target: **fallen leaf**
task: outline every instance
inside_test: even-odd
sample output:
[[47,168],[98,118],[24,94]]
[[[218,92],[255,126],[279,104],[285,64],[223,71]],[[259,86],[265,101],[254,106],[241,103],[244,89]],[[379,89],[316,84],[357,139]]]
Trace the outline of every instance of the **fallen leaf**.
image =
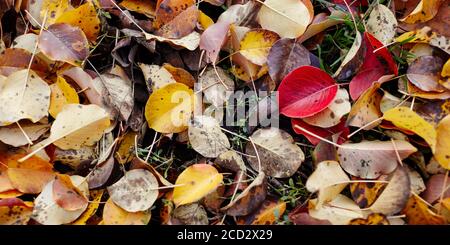
[[324,203],[330,202],[346,187],[350,180],[346,174],[342,169],[339,163],[335,161],[324,161],[319,163],[314,171],[308,178],[306,183],[306,187],[309,192],[313,193],[318,191],[318,196],[316,206],[320,206]]
[[439,162],[442,167],[446,169],[450,169],[450,115],[448,115],[440,121],[436,129],[437,137],[436,150],[434,155],[435,159]]
[[384,190],[376,200],[369,208],[372,211],[376,213],[381,213],[385,215],[393,215],[401,211],[408,201],[410,194],[410,181],[408,173],[406,167],[400,166],[394,171],[389,182]]
[[9,180],[13,188],[18,190],[23,193],[37,194],[41,192],[43,187],[51,180],[54,178],[53,166],[49,162],[42,159],[40,157],[34,156],[24,162],[20,162],[17,160],[26,154],[18,153],[17,154],[11,153],[2,153],[0,157],[1,159],[0,161],[8,167],[6,171]]
[[351,111],[351,105],[349,101],[349,95],[346,89],[339,89],[333,101],[327,108],[316,114],[312,116],[303,118],[303,121],[314,126],[324,128],[328,128],[333,127],[337,125],[341,122],[342,117],[347,114]]
[[363,141],[359,143],[345,143],[340,146],[337,151],[342,168],[347,172],[354,176],[366,179],[374,179],[383,174],[390,174],[397,168],[398,164],[397,153],[402,160],[406,158],[411,154],[418,150],[408,142],[399,140],[387,141],[376,141]]
[[305,31],[312,19],[313,15],[308,8],[308,1],[310,5],[312,3],[308,0],[303,1],[295,0],[266,0],[258,13],[258,23],[265,29],[276,32],[283,38],[296,38],[302,35]]
[[194,164],[184,170],[178,177],[176,181],[175,186],[173,193],[173,201],[177,207],[181,205],[187,204],[195,202],[199,200],[217,188],[217,186],[221,184],[223,177],[213,166],[205,164]]
[[[53,192],[53,186],[54,180],[47,183],[43,189],[34,202],[34,207],[33,211],[32,218],[41,224],[46,225],[54,225],[67,224],[72,222],[76,220],[86,209],[88,205],[87,203],[81,208],[77,210],[71,211],[66,210],[55,203]],[[69,176],[74,186],[76,186],[85,196],[89,195],[88,185],[84,178],[80,176],[75,175]]]
[[394,14],[387,6],[380,4],[376,4],[373,8],[366,23],[368,32],[369,32],[376,38],[385,45],[387,45],[392,42],[395,36],[398,23],[396,18]]
[[443,92],[445,88],[439,84],[440,73],[442,69],[443,65],[443,61],[439,57],[433,56],[420,56],[413,61],[409,66],[406,75],[409,81],[422,91],[431,92]]
[[[34,141],[41,137],[45,133],[49,130],[50,126],[47,124],[33,124],[25,122],[20,124],[20,129],[17,124],[6,126],[0,128],[0,141],[6,144],[16,147],[26,145],[30,143],[24,134],[32,141]],[[22,132],[22,129],[25,133]]]
[[57,205],[68,211],[73,211],[81,209],[88,205],[88,200],[86,196],[82,193],[80,189],[73,184],[71,179],[69,175],[57,174],[52,186],[53,186],[53,198]]
[[195,1],[193,0],[161,0],[163,1],[159,1],[156,7],[156,11],[155,14],[156,18],[154,26],[159,29],[163,25],[168,23],[174,19],[180,14],[187,9],[193,5],[194,5]]
[[[33,45],[33,50],[29,51],[18,47],[16,48],[7,48],[4,52],[0,53],[0,75],[9,76],[15,72],[20,70],[27,69],[30,64],[32,53],[35,50]],[[46,62],[40,57],[35,55],[31,64],[30,69],[40,74],[44,74],[48,72],[49,68]]]
[[311,65],[310,54],[308,50],[297,41],[292,39],[284,38],[275,42],[270,49],[269,53],[267,57],[267,63],[269,70],[269,74],[272,79],[277,83],[281,82],[285,76],[289,74],[292,71],[302,66],[307,65]]
[[412,195],[406,205],[402,212],[406,215],[406,218],[409,225],[441,225],[446,224],[444,217],[437,214],[423,201],[423,199],[416,195]]
[[249,186],[227,205],[220,210],[224,211],[227,215],[234,216],[242,216],[247,215],[253,212],[257,208],[261,205],[266,198],[267,192],[266,188],[267,184],[265,179],[266,177],[264,173],[260,172],[252,182]]
[[421,0],[413,11],[404,18],[399,21],[412,24],[418,22],[424,22],[429,20],[433,18],[437,13],[439,9],[439,8],[444,1],[442,0]]
[[247,59],[254,64],[262,66],[267,62],[267,57],[269,54],[270,49],[279,38],[278,34],[274,32],[263,29],[253,29],[246,33],[242,39],[240,45],[239,52]]
[[282,81],[278,89],[278,98],[280,113],[291,118],[302,118],[314,115],[328,107],[333,102],[338,90],[338,86],[332,78],[326,73],[317,68],[310,66],[302,66],[289,73]]
[[305,136],[312,144],[317,145],[322,140],[311,134],[317,135],[323,138],[327,138],[337,136],[337,143],[340,144],[346,141],[347,137],[350,132],[348,128],[345,125],[345,121],[341,121],[338,125],[328,128],[322,128],[310,125],[300,119],[292,119],[291,124],[294,131],[298,134]]
[[450,197],[450,181],[448,180],[448,176],[447,176],[443,174],[435,174],[428,180],[426,184],[426,188],[422,196],[425,201],[431,204],[432,204],[439,200],[441,197],[444,198]]
[[[350,190],[352,198],[355,202],[360,208],[366,208],[371,206],[381,193],[384,189],[387,184],[382,182],[386,179],[386,175],[382,175],[381,177],[376,180],[381,182],[378,182],[373,183],[363,181],[355,183],[350,183]],[[359,179],[353,178],[357,180]]]
[[52,60],[66,62],[75,66],[80,66],[85,61],[89,54],[89,45],[86,37],[82,30],[78,27],[75,27],[65,23],[57,23],[51,25],[40,34],[38,44],[41,51]]
[[196,6],[190,6],[175,17],[171,20],[159,28],[155,33],[156,35],[164,37],[164,38],[177,39],[181,38],[193,32],[195,28],[198,21],[199,12]]
[[114,184],[108,187],[107,189],[111,199],[114,203],[128,212],[135,212],[144,211],[150,209],[158,196],[158,182],[154,175],[149,172],[149,171],[141,169],[132,169],[134,170],[127,171],[121,179]]
[[305,159],[303,151],[295,144],[291,135],[280,129],[272,127],[271,128],[259,129],[252,134],[251,139],[255,144],[254,148],[251,142],[247,142],[245,150],[246,156],[247,159],[253,169],[264,172],[266,175],[277,178],[284,178],[292,176],[297,170]]
[[286,202],[279,200],[267,199],[262,203],[260,208],[251,214],[238,220],[238,224],[247,225],[274,225],[278,221],[280,221],[283,215],[286,210]]
[[342,80],[347,79],[356,74],[363,64],[366,52],[366,45],[363,40],[362,36],[360,32],[356,32],[355,38],[353,43],[339,67],[336,71],[334,75],[337,79]]
[[155,16],[156,5],[154,1],[138,0],[125,0],[120,3],[120,5],[128,10],[142,14],[146,15],[147,17],[151,18]]
[[33,205],[28,202],[25,202],[20,199],[16,198],[10,198],[6,199],[0,199],[0,225],[26,225],[28,222],[30,220],[33,208]]
[[230,144],[226,135],[222,131],[219,124],[215,118],[207,116],[194,116],[189,125],[188,131],[189,137],[189,141],[193,149],[205,157],[213,158],[217,157],[222,153],[226,151],[230,148]]
[[63,13],[58,17],[54,23],[63,23],[68,24],[79,27],[84,33],[89,41],[95,43],[99,34],[100,30],[100,25],[101,23],[96,10],[92,2],[87,2],[72,10],[67,11]]
[[[200,77],[199,75],[198,81],[201,85],[201,89],[204,95],[204,102],[209,103],[213,105],[217,108],[219,108],[225,104],[231,96],[235,89],[235,85],[233,80],[222,68],[217,67],[215,68],[208,68]],[[225,88],[224,83],[226,86]]]
[[103,224],[108,225],[147,225],[151,218],[151,212],[147,210],[148,211],[142,211],[131,213],[133,212],[128,212],[115,204],[110,197],[104,206],[103,211]]
[[437,133],[433,126],[431,125],[409,108],[405,107],[397,107],[384,112],[383,119],[391,122],[397,127],[411,131],[423,138],[428,144],[434,153],[435,152]]
[[71,224],[78,225],[86,225],[88,221],[97,211],[101,203],[101,200],[103,196],[104,192],[104,190],[91,190],[90,193],[91,201],[88,206],[85,212],[75,221]]
[[63,77],[59,76],[58,75],[56,83],[50,85],[51,94],[50,99],[49,113],[54,119],[66,104],[79,104],[79,98],[77,93],[75,89],[70,85],[67,82]]
[[309,215],[313,218],[321,220],[328,220],[331,224],[336,225],[346,225],[352,220],[358,218],[363,218],[362,212],[356,204],[352,200],[347,197],[343,195],[339,194],[336,198],[327,205],[323,205],[318,208],[314,208],[317,201],[317,199],[313,199],[309,201],[310,208],[309,209]]
[[364,92],[353,105],[348,116],[346,124],[350,126],[357,127],[363,127],[364,130],[370,130],[376,127],[380,124],[382,120],[377,120],[382,117],[382,113],[380,109],[381,99],[382,101],[382,95],[379,90],[381,83],[374,83],[371,87]]
[[172,66],[171,64],[165,63],[163,66],[172,76],[175,80],[177,82],[182,83],[186,85],[191,88],[195,86],[193,85],[197,82],[196,81],[192,75],[187,71],[185,69]]
[[145,109],[145,116],[148,123],[149,127],[160,133],[178,133],[187,129],[189,120],[194,107],[194,96],[193,91],[183,84],[179,83],[171,83],[153,92],[148,99]]
[[34,72],[35,71],[23,69],[15,72],[8,76],[3,82],[0,79],[0,84],[2,88],[0,92],[0,125],[5,126],[16,122],[22,119],[29,119],[34,123],[40,120],[44,117],[48,115],[48,110],[50,102],[50,89],[47,83]]
[[351,220],[349,224],[350,225],[390,225],[390,223],[388,219],[387,219],[385,215],[378,213],[372,213],[374,214],[370,214],[366,219],[360,218]]

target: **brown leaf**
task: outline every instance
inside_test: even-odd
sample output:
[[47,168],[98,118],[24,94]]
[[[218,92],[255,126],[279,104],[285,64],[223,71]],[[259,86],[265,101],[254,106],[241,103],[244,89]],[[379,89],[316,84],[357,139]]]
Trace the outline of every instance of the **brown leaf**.
[[71,181],[70,176],[61,174],[57,174],[55,181],[53,183],[53,197],[58,205],[68,211],[73,211],[78,210],[84,207],[89,203],[86,197]]

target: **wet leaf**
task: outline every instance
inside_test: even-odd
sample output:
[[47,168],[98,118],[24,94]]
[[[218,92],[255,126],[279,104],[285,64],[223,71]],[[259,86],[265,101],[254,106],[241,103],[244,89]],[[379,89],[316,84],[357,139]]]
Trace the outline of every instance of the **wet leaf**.
[[219,124],[215,118],[207,116],[194,116],[192,120],[189,125],[188,133],[189,135],[189,141],[193,149],[205,157],[215,158],[230,148],[230,144],[226,135],[222,131]]

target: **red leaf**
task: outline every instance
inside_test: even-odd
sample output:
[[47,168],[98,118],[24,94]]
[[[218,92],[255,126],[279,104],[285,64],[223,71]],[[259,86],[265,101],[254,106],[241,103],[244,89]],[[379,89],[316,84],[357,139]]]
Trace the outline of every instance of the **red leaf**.
[[321,142],[321,140],[314,136],[302,130],[295,126],[299,126],[305,129],[310,132],[327,139],[328,138],[333,135],[340,133],[337,144],[341,144],[344,143],[350,131],[345,125],[345,119],[341,121],[338,125],[328,128],[322,128],[310,125],[306,123],[300,119],[292,119],[291,122],[293,129],[296,133],[305,136],[314,146]]
[[285,77],[278,88],[278,98],[280,113],[291,118],[302,118],[314,115],[328,107],[332,102],[336,95],[338,90],[338,86],[331,76],[330,76],[325,72],[315,67],[309,66],[303,66],[294,70]]
[[[392,74],[398,75],[398,69],[394,60],[389,52],[386,47],[383,47],[383,44],[369,33],[365,31],[364,36],[364,45],[366,45],[366,50],[365,59],[363,64],[355,77],[351,81],[349,86],[349,90],[351,98],[355,100],[375,82],[383,76],[385,75]],[[373,50],[377,50],[375,54]]]

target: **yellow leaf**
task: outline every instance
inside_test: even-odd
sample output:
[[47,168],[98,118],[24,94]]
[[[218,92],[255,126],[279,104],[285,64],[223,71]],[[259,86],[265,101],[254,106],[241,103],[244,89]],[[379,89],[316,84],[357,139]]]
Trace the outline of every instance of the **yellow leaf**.
[[413,194],[410,198],[403,211],[401,212],[405,214],[408,221],[408,224],[413,225],[433,225],[446,224],[445,220],[442,216],[438,215],[433,211],[429,208],[425,201],[418,196]]
[[366,218],[368,219],[360,218],[354,219],[350,221],[349,225],[388,225],[390,224],[389,221],[384,214],[378,213],[372,213]]
[[126,211],[115,204],[110,197],[106,203],[103,210],[103,224],[106,225],[146,225],[150,220],[151,216],[151,212],[147,211],[141,211],[133,213]]
[[137,135],[137,133],[130,131],[124,135],[122,139],[118,149],[116,153],[115,152],[115,157],[120,164],[123,164],[127,163],[132,160],[132,158],[134,155],[135,139]]
[[64,105],[69,104],[79,104],[79,98],[77,93],[75,89],[70,85],[66,81],[63,77],[59,76],[58,75],[57,82],[49,86],[51,90],[50,105],[49,112],[52,117],[56,118],[57,114],[61,111]]
[[247,59],[253,63],[257,65],[264,65],[267,61],[267,57],[269,53],[270,49],[273,45],[279,38],[278,34],[274,32],[262,29],[255,29],[246,33],[240,43],[240,53]]
[[195,86],[194,85],[196,81],[192,75],[189,72],[182,68],[178,68],[171,65],[172,64],[165,63],[163,66],[172,76],[176,82],[182,83],[186,85],[191,88]]
[[40,15],[41,19],[43,20],[46,15],[47,19],[45,23],[45,27],[46,27],[54,23],[58,18],[60,16],[67,10],[71,7],[69,3],[69,1],[63,0],[43,0],[42,3]]
[[179,83],[171,83],[153,92],[148,99],[145,109],[145,116],[148,123],[149,127],[160,133],[178,133],[187,129],[189,120],[194,107],[194,96],[193,91],[183,84]]
[[69,104],[64,106],[62,111],[58,115],[52,125],[50,137],[33,146],[32,148],[33,152],[22,158],[18,161],[24,161],[44,148],[51,143],[64,150],[73,149],[77,150],[84,146],[92,146],[101,138],[104,132],[110,126],[110,116],[104,109],[94,104],[89,105]]
[[207,15],[200,10],[199,9],[199,14],[198,21],[202,28],[205,30],[215,22]]
[[413,24],[417,22],[425,22],[432,19],[438,12],[441,5],[444,1],[442,0],[421,0],[414,10],[407,16],[400,21],[402,21],[409,24]]
[[311,21],[313,16],[312,9],[309,8],[311,4],[310,0],[301,1],[299,0],[266,0],[258,13],[258,21],[262,28],[278,33],[282,38],[296,38],[300,36],[305,32],[306,28]]
[[154,17],[155,13],[156,4],[155,1],[143,0],[124,0],[119,4],[123,7],[128,10],[142,14],[146,15],[148,17]]
[[223,178],[222,174],[218,173],[217,169],[210,165],[206,164],[194,164],[183,171],[178,177],[176,181],[175,186],[173,193],[173,201],[176,206],[192,203],[202,198],[208,194],[216,189],[221,183]]
[[77,220],[72,223],[75,225],[86,225],[86,222],[95,214],[98,209],[102,197],[104,192],[104,188],[99,190],[94,190],[90,191],[91,199],[91,201],[88,206],[86,210]]
[[416,43],[426,43],[439,48],[450,54],[450,43],[449,39],[445,36],[432,31],[431,27],[425,26],[421,29],[420,29],[413,31],[407,32],[401,35],[395,39],[395,42],[407,42],[405,41]]
[[448,59],[446,63],[445,63],[441,72],[441,76],[444,77],[450,77],[450,59]]
[[397,127],[411,131],[423,138],[429,145],[433,152],[435,151],[436,147],[437,133],[433,126],[413,111],[406,107],[397,107],[389,110],[385,112],[383,118],[386,120],[390,121]]
[[95,8],[93,4],[88,2],[75,9],[66,12],[61,15],[56,19],[55,23],[64,23],[69,24],[73,26],[78,26],[85,34],[88,40],[92,42],[95,42],[99,33],[100,29],[100,20],[98,16]]
[[437,132],[437,142],[436,149],[434,157],[439,162],[442,167],[446,169],[450,169],[450,115],[447,115],[445,118],[440,121],[438,125],[436,130]]

